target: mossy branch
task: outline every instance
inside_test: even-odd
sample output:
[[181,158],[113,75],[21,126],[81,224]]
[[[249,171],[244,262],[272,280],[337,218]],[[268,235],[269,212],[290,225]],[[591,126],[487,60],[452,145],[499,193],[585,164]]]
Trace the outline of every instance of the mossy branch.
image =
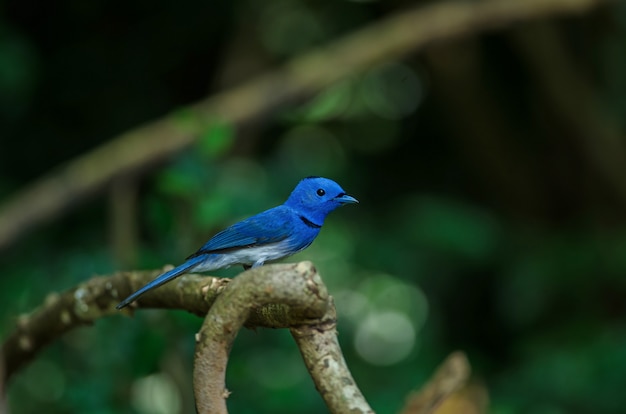
[[[226,400],[229,394],[225,386],[225,373],[231,346],[239,330],[244,326],[251,327],[289,328],[303,357],[304,362],[318,390],[332,413],[373,413],[347,367],[337,339],[335,306],[312,262],[302,262],[295,264],[272,264],[246,271],[233,280],[195,275],[186,275],[144,295],[123,313],[130,314],[140,308],[183,309],[206,318],[196,338],[196,350],[194,360],[194,389],[198,413],[227,413]],[[120,313],[114,309],[119,300],[157,276],[162,270],[152,271],[124,272],[105,277],[95,277],[66,292],[50,294],[41,306],[31,313],[18,318],[16,330],[2,343],[0,365],[0,384],[4,383],[47,345],[71,329],[93,323],[96,319]],[[469,374],[469,368],[463,355],[456,354],[445,366],[453,365],[453,369],[441,369],[425,389],[434,388],[436,392],[423,394],[420,400],[426,407],[435,407],[452,392],[464,384]]]

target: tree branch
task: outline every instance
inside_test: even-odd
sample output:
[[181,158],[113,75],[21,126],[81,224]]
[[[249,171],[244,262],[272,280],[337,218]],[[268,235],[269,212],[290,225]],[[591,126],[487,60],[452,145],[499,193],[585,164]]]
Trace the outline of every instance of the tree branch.
[[401,414],[429,414],[434,412],[436,408],[454,392],[460,390],[467,382],[470,376],[471,370],[468,360],[463,352],[457,351],[447,357],[430,379],[420,390],[412,392],[409,396]]
[[[332,413],[373,413],[347,367],[337,340],[336,325],[336,312],[333,301],[311,261],[294,264],[274,264],[248,270],[232,280],[186,274],[174,281],[144,295],[125,312],[132,313],[136,307],[182,309],[206,317],[198,335],[194,363],[194,390],[198,413],[227,413],[225,400],[229,394],[225,387],[225,373],[231,346],[238,332],[243,327],[289,328],[317,388]],[[118,313],[114,308],[118,301],[163,271],[163,270],[119,273],[106,277],[96,277],[61,294],[51,293],[39,308],[30,314],[19,317],[16,329],[4,342],[0,351],[0,386],[29,361],[45,346],[69,330],[80,326],[92,324],[96,319]],[[411,397],[404,410],[404,414],[429,413],[466,382],[470,371],[465,355],[457,351],[448,358],[423,390]],[[0,393],[0,403],[4,393]]]
[[[4,341],[0,352],[4,366],[3,379],[7,380],[25,364],[29,362],[40,350],[65,333],[80,326],[90,325],[99,318],[119,313],[115,308],[116,302],[160,274],[161,270],[156,271],[122,272],[106,277],[95,277],[63,293],[50,293],[39,307],[29,314],[20,315],[17,319],[16,328]],[[138,303],[132,306],[176,308],[185,309],[200,315],[206,312],[220,289],[228,281],[209,277],[201,277],[197,275],[186,275],[177,280],[145,295]]]
[[290,310],[301,315],[292,331],[309,370],[330,411],[334,413],[372,413],[346,366],[338,343],[336,339],[334,306],[323,283],[310,262],[303,262],[277,271],[262,267],[242,274],[229,285],[215,302],[208,314],[198,336],[194,367],[194,387],[197,411],[201,413],[227,413],[226,400],[229,394],[225,387],[225,372],[232,343],[253,309],[272,304],[280,304],[288,306]]
[[216,121],[240,126],[261,118],[285,103],[308,96],[351,74],[388,59],[397,59],[422,49],[430,44],[538,18],[584,12],[609,0],[490,0],[477,2],[455,1],[441,2],[403,11],[345,37],[326,47],[294,59],[283,66],[232,89],[218,94],[115,137],[109,142],[70,162],[59,170],[50,173],[15,195],[0,208],[0,250],[28,231],[73,207],[90,195],[102,190],[115,178],[135,173],[165,159],[190,145]]
[[291,333],[295,340],[302,355],[306,366],[315,384],[318,391],[324,399],[331,413],[373,413],[365,398],[357,386],[346,364],[337,339],[336,325],[337,321],[335,306],[331,296],[326,313],[319,319],[311,323],[303,324],[290,328]]
[[[109,276],[95,277],[77,286],[62,293],[51,293],[37,309],[30,313],[18,316],[15,330],[5,339],[0,350],[0,364],[3,368],[0,383],[8,380],[46,346],[68,331],[86,325],[90,325],[99,318],[120,314],[114,306],[122,299],[163,272],[163,269],[149,271],[122,272]],[[131,305],[125,313],[130,314],[137,308],[183,309],[202,317],[206,315],[214,302],[231,280],[227,279],[189,274],[147,293]],[[259,327],[284,328],[291,326],[305,315],[296,310],[292,311],[287,306],[274,304],[254,309],[245,325],[250,328]],[[279,272],[286,267],[293,266],[286,264],[264,265],[264,272]]]

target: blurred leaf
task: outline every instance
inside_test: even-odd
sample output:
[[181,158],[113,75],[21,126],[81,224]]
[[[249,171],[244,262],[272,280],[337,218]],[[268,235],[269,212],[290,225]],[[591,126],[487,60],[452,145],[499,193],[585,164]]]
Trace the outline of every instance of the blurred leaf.
[[189,132],[194,133],[202,129],[203,122],[190,108],[185,107],[183,108],[179,108],[173,111],[170,115],[170,120],[175,123],[177,127]]
[[414,112],[422,100],[424,94],[422,84],[414,70],[406,64],[395,62],[389,62],[369,71],[361,83],[361,95],[373,113],[381,117],[394,120],[403,118]]
[[354,81],[347,79],[337,83],[327,88],[316,96],[310,102],[306,104],[304,108],[299,109],[296,113],[301,115],[295,117],[300,118],[302,121],[317,122],[331,120],[342,116],[350,107],[353,97]]
[[144,212],[149,229],[157,235],[168,234],[172,233],[172,228],[174,224],[174,217],[168,205],[162,197],[157,197],[153,195],[146,197]]
[[196,203],[194,218],[194,222],[198,225],[200,229],[208,229],[213,228],[217,225],[220,224],[226,220],[232,219],[231,214],[231,205],[230,200],[224,197],[216,196],[210,196],[208,197],[203,197],[197,205]]
[[205,188],[210,181],[212,172],[196,152],[185,152],[178,157],[175,163],[162,170],[156,177],[156,186],[159,191],[168,196],[180,197],[186,199],[196,199],[198,195],[203,193]]
[[216,158],[226,153],[230,149],[234,142],[235,134],[233,126],[226,123],[214,121],[211,125],[200,137],[196,144],[202,155],[211,158]]
[[167,195],[184,197],[188,197],[196,194],[200,187],[196,179],[185,172],[174,169],[166,169],[159,175],[157,183],[159,190]]

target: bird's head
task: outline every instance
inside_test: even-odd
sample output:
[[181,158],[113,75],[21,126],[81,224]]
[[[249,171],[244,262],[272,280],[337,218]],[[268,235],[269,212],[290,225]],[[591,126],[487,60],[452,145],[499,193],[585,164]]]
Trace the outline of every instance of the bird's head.
[[359,203],[354,197],[347,195],[345,191],[334,181],[323,177],[307,177],[300,181],[289,197],[285,204],[303,214],[307,219],[311,220],[320,225],[322,224],[326,216],[332,211],[345,204],[354,203]]

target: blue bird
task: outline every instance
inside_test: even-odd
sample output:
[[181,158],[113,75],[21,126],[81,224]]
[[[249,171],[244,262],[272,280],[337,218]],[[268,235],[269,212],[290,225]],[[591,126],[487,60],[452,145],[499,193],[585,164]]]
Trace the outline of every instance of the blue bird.
[[117,305],[116,309],[122,309],[145,293],[166,283],[187,272],[205,272],[240,264],[246,269],[261,266],[266,262],[292,255],[308,247],[318,235],[327,215],[338,207],[348,203],[359,203],[354,197],[350,196],[335,182],[329,179],[320,177],[308,177],[301,180],[283,204],[238,222],[215,235],[195,253],[188,257],[184,263],[161,275],[132,294]]

